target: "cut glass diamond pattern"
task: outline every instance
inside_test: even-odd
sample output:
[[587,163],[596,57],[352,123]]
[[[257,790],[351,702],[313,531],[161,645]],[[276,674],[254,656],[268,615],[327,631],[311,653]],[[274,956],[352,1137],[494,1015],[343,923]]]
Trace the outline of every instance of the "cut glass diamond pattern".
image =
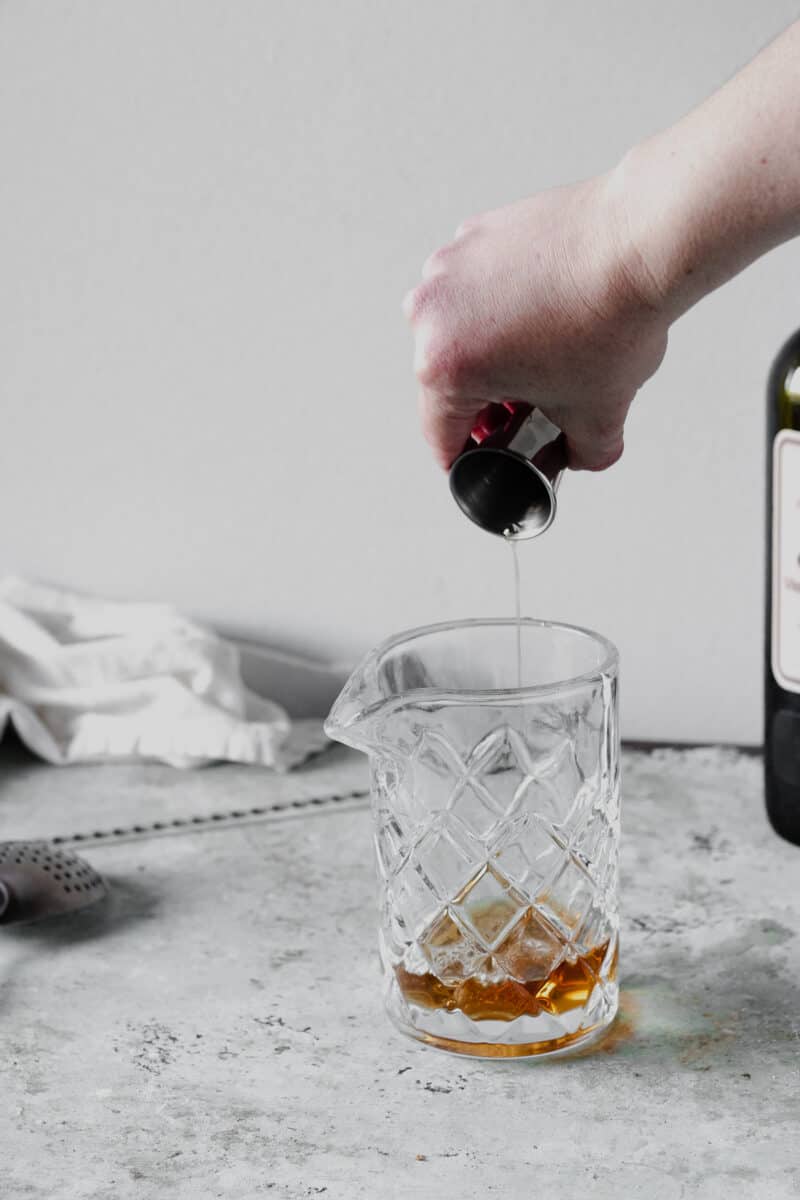
[[502,872],[530,893],[535,891],[555,874],[563,858],[563,846],[552,829],[533,815],[525,812],[506,824],[492,846],[492,858]]
[[391,817],[377,828],[375,838],[379,872],[385,877],[393,875],[401,866],[407,851],[407,845],[401,829],[396,819]]
[[410,936],[416,937],[423,926],[429,922],[436,910],[438,904],[436,896],[431,884],[419,867],[408,861],[404,869],[400,870],[391,883],[392,902],[401,924]]
[[601,978],[606,981],[611,977],[615,976],[618,956],[618,935],[615,929],[611,937],[600,971]]
[[524,773],[519,755],[520,749],[524,744],[518,734],[508,727],[504,726],[491,732],[479,742],[467,759],[467,770],[471,778],[481,778],[493,798],[494,805],[499,812],[506,813],[511,806]]
[[456,923],[446,909],[435,920],[424,932],[420,940],[423,953],[432,971],[443,983],[450,984],[457,983],[479,972],[487,970],[488,962],[486,952],[471,934]]
[[601,810],[595,810],[582,828],[572,839],[571,844],[575,858],[585,866],[600,890],[605,890],[610,882],[615,882],[617,844],[615,831]]
[[541,819],[553,825],[558,825],[562,817],[563,800],[556,789],[547,778],[543,779],[534,776],[526,776],[522,782],[517,795],[517,811],[523,811],[534,814]]
[[382,803],[396,818],[410,840],[420,821],[424,820],[428,811],[423,792],[417,788],[412,766],[404,763],[402,769],[398,769],[393,780],[392,790],[382,799]]
[[421,736],[412,754],[407,776],[413,795],[409,800],[409,807],[413,806],[418,823],[424,824],[427,818],[434,816],[445,808],[453,788],[454,781],[463,774],[463,767],[457,754],[444,736],[432,731],[425,731]]
[[455,899],[452,908],[459,921],[474,935],[478,942],[486,951],[490,951],[500,944],[511,926],[517,921],[527,905],[526,897],[511,885],[509,881],[489,864],[478,873]]
[[467,763],[471,772],[477,774],[487,773],[496,770],[505,770],[519,765],[518,756],[515,751],[514,741],[520,739],[509,726],[500,726],[486,734],[476,745],[468,757]]
[[609,920],[605,908],[595,899],[590,905],[581,924],[579,929],[574,936],[574,943],[581,953],[589,953],[595,948],[603,945],[609,936]]
[[523,983],[546,979],[562,955],[563,943],[553,928],[532,908],[527,908],[494,952],[494,958],[500,968],[516,980]]
[[[565,822],[584,781],[584,777],[577,765],[572,744],[566,738],[543,760],[534,764],[531,774],[535,783],[540,786],[543,798],[546,794],[550,804],[554,805],[555,814],[551,819],[560,824]],[[535,808],[546,816],[551,815],[544,809]],[[536,806],[536,799],[531,802]]]
[[573,734],[572,739],[576,761],[583,775],[587,777],[593,773],[600,759],[600,750],[603,733],[603,703],[602,688],[598,687],[592,696],[583,706]]
[[579,787],[560,824],[566,836],[571,838],[574,832],[584,826],[588,820],[595,805],[599,790],[597,774],[583,781]]
[[505,839],[501,844],[496,844],[492,851],[491,860],[500,871],[511,881],[524,888],[530,873],[531,865],[523,848],[517,841]]
[[453,812],[477,838],[485,838],[502,818],[502,813],[497,807],[487,789],[476,782],[465,782],[453,792],[449,802],[449,811]]
[[447,827],[437,821],[415,845],[411,853],[411,862],[420,868],[426,880],[430,881],[433,891],[440,900],[446,901],[463,887],[474,872],[474,858],[456,841]]
[[485,787],[491,794],[496,811],[504,817],[509,815],[516,809],[528,778],[520,772],[518,767],[507,767],[496,767],[481,778]]
[[396,962],[401,960],[406,950],[412,943],[412,936],[403,923],[395,906],[393,897],[387,892],[381,907],[381,926],[384,936],[384,943],[387,949]]
[[417,766],[445,780],[450,780],[464,769],[460,757],[443,733],[427,730],[422,733],[410,759]]
[[556,925],[562,927],[571,934],[581,925],[594,897],[595,891],[592,882],[585,872],[575,862],[568,858],[563,864],[555,877],[537,896],[537,903]]

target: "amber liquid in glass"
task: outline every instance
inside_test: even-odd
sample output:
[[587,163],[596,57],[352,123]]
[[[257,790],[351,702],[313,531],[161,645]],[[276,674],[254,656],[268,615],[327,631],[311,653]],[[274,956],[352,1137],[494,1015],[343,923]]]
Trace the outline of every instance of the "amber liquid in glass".
[[[559,1016],[587,1004],[610,946],[608,940],[585,954],[564,959],[551,969],[544,968],[541,951],[537,952],[537,939],[540,922],[533,909],[528,909],[504,940],[496,958],[491,956],[482,963],[479,972],[459,974],[459,945],[463,939],[461,930],[448,914],[443,914],[426,935],[421,947],[435,957],[447,951],[451,966],[446,981],[431,972],[416,975],[398,964],[395,974],[401,992],[409,1003],[433,1009],[459,1010],[472,1020],[512,1021],[521,1016],[535,1017],[544,1014]],[[503,902],[484,907],[480,919],[484,927],[505,918]],[[605,980],[612,981],[616,974],[616,953],[603,974]]]

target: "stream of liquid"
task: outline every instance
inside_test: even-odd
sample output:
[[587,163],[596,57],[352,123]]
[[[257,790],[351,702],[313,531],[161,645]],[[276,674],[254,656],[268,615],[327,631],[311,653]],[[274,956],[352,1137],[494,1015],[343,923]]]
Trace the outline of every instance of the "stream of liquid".
[[513,563],[516,629],[517,688],[521,688],[522,684],[521,624],[521,605],[520,574],[517,541],[506,538],[511,550]]

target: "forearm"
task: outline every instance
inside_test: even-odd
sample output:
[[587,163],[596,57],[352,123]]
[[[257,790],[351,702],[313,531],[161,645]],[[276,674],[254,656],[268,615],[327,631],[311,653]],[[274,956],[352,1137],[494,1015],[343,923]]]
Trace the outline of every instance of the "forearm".
[[620,203],[634,255],[639,261],[633,265],[653,303],[663,305],[671,317],[675,317],[773,247],[800,233],[800,24],[796,22],[715,94],[675,125],[634,148],[609,177],[610,186]]

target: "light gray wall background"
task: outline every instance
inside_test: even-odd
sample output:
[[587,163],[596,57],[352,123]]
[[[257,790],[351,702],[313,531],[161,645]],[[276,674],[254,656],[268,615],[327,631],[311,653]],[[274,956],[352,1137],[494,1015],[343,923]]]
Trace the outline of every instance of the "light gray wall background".
[[[112,2],[6,0],[0,6],[0,496],[0,568],[120,597],[165,598],[244,637],[330,660],[348,660],[400,627],[457,616],[512,613],[511,564],[507,549],[462,520],[417,431],[410,342],[398,306],[425,256],[470,213],[609,166],[635,140],[680,116],[796,15],[793,2],[739,0],[560,0],[413,0]],[[621,645],[624,667],[624,732],[630,737],[759,741],[763,560],[763,383],[771,356],[800,319],[799,246],[779,250],[686,317],[674,331],[667,361],[635,406],[624,460],[604,477],[568,477],[555,530],[521,553],[525,612],[596,626]]]

